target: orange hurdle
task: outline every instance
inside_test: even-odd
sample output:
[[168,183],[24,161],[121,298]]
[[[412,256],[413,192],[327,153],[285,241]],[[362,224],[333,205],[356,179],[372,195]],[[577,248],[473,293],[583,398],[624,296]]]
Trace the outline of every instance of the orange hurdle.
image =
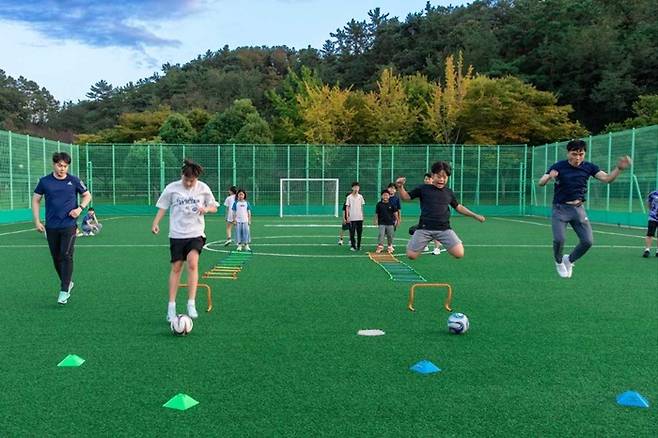
[[[207,292],[207,312],[210,312],[213,308],[212,298],[212,294],[210,286],[206,284],[202,283],[198,283],[196,288],[200,287],[205,288]],[[186,283],[183,283],[178,285],[179,288],[184,288],[188,286]]]
[[444,308],[448,311],[452,311],[451,305],[452,295],[452,289],[450,284],[444,283],[416,283],[411,286],[409,293],[408,310],[415,311],[415,308],[413,307],[415,296],[415,289],[418,287],[443,287],[447,288],[447,296],[444,302]]

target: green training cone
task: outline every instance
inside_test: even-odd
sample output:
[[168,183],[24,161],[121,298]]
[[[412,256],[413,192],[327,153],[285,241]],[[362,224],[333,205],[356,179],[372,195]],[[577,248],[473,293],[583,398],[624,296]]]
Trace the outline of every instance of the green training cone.
[[200,403],[189,396],[185,394],[179,393],[163,405],[163,407],[184,411]]
[[74,354],[70,354],[65,357],[57,366],[60,367],[77,367],[82,365],[85,361],[83,358]]

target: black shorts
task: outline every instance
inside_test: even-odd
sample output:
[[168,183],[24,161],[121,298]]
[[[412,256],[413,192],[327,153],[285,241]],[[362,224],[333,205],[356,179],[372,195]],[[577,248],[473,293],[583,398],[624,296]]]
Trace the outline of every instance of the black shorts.
[[647,236],[648,237],[655,237],[658,226],[658,222],[654,221],[648,221]]
[[170,238],[170,244],[171,262],[181,261],[185,261],[190,251],[197,250],[200,255],[206,242],[206,238],[199,236],[200,237],[179,239]]
[[345,231],[349,230],[349,223],[344,223],[346,224],[342,224],[341,228],[344,232]]

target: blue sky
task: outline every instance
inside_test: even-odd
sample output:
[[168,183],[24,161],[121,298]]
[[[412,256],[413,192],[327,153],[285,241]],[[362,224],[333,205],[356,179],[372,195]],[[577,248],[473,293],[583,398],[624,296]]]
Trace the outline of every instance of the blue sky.
[[[365,20],[369,10],[380,7],[384,13],[404,19],[408,13],[422,11],[427,0],[259,0],[243,1],[213,0],[115,0],[111,1],[77,0],[0,0],[0,68],[13,77],[22,75],[44,86],[60,101],[82,99],[93,83],[103,79],[117,86],[149,76],[165,63],[184,63],[209,50],[217,50],[227,44],[232,48],[249,45],[285,45],[299,49],[310,45],[319,49],[329,35],[351,19]],[[463,5],[471,0],[434,0],[431,5]]]

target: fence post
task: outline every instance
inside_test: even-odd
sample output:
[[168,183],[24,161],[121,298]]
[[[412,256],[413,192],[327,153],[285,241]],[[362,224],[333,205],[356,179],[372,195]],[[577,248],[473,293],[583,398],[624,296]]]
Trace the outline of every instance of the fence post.
[[[288,144],[287,147],[287,177],[289,180],[291,176],[290,169],[290,144]],[[290,205],[290,190],[286,190],[286,205]],[[287,183],[289,188],[290,186],[290,182],[286,180],[286,185]],[[282,217],[282,213],[281,211],[281,215]]]
[[115,146],[116,145],[112,144],[112,187],[113,205],[116,205],[116,173],[115,168],[116,170],[115,159]]
[[480,177],[481,155],[481,145],[478,144],[477,149],[477,171],[476,184],[476,188],[475,197],[476,195],[475,204],[479,206],[480,200]]
[[[611,161],[611,156],[612,138],[612,134],[610,131],[608,134],[608,154],[607,167],[608,171],[610,171]],[[610,184],[606,184],[606,210],[609,211],[610,207]]]
[[499,197],[500,175],[500,145],[496,145],[496,188],[495,201],[497,207],[499,204]]
[[217,192],[221,198],[222,191],[221,188],[221,147],[218,143],[217,148],[217,179],[218,177],[217,186]]
[[60,141],[57,141],[57,151],[60,152],[61,152]]
[[43,174],[45,175],[47,171],[46,168],[46,139],[42,137],[43,158]]
[[163,146],[161,143],[159,146],[159,154],[160,158],[159,162],[160,166],[160,192],[161,194],[164,190],[165,172],[165,164],[163,158]]
[[631,150],[631,160],[632,160],[630,168],[629,201],[629,212],[632,212],[633,196],[633,188],[634,166],[634,161],[636,137],[636,129],[632,127]]
[[148,204],[150,207],[151,203],[151,169],[150,148],[150,144],[147,144],[147,190]]
[[[27,182],[28,188],[27,186],[28,193],[30,193],[31,185],[31,173],[30,144],[30,136],[28,135],[26,136],[27,146]],[[31,198],[32,197],[28,196],[28,209],[31,205]]]
[[236,157],[236,146],[234,143],[232,146],[232,173],[233,185],[236,185],[237,178]]
[[425,172],[428,172],[429,170],[429,153],[430,149],[429,145],[426,145],[426,158],[425,162],[426,162],[425,168]]
[[519,166],[519,215],[522,215],[522,197],[523,177],[523,163],[520,163]]
[[[325,147],[324,143],[321,147],[321,178],[324,179],[325,177]],[[325,193],[324,184],[324,180],[322,183],[323,185],[321,194],[322,198],[322,205],[324,208],[325,202]],[[334,147],[338,147],[336,144]]]
[[89,146],[87,142],[85,145],[85,170],[86,178],[89,189],[89,190],[93,195],[92,186],[92,182],[90,176],[90,171],[89,166],[90,168],[89,157]]
[[378,145],[378,152],[377,183],[377,187],[378,191],[381,188],[382,184],[382,177],[381,173],[382,165],[382,144]]
[[257,198],[258,197],[256,187],[256,178],[255,174],[256,158],[256,148],[255,144],[252,144],[252,188],[254,204],[256,204]]
[[8,131],[9,161],[9,181],[10,203],[10,208],[12,211],[14,207],[13,192],[13,159],[12,148],[13,150],[12,143],[12,132]]
[[526,214],[527,187],[527,163],[528,149],[528,145],[524,143],[524,148],[523,171],[523,198],[522,211],[522,215]]
[[[544,171],[548,170],[548,144],[544,144],[545,150],[545,162]],[[543,201],[543,205],[545,208],[547,201],[547,185],[544,185],[543,190],[544,197]]]
[[359,181],[359,177],[360,161],[360,147],[358,144],[357,146],[356,153],[357,151],[356,160],[356,180],[354,181]]
[[[452,143],[451,164],[453,170],[456,166],[456,145]],[[454,190],[455,183],[455,179],[450,177],[449,182],[449,188],[453,190]],[[429,163],[426,170],[426,172],[430,172],[429,165]]]
[[[389,182],[393,182],[395,180],[394,173],[395,153],[395,145],[391,145],[391,177],[389,181]],[[380,183],[380,188],[379,186],[378,191],[382,189]]]
[[[592,148],[592,135],[588,135],[588,142],[587,151],[589,155],[589,160],[590,162],[594,162],[594,160]],[[590,193],[590,188],[591,178],[587,178],[587,193]]]
[[[93,193],[93,163],[90,161],[87,162],[88,170],[88,175],[89,191]],[[92,199],[92,204],[93,202],[93,197]]]
[[310,145],[306,144],[305,171],[306,183],[305,181],[306,188],[305,193],[306,191],[306,213],[308,216],[309,212],[309,180],[308,182],[309,174],[309,146]]
[[460,194],[459,199],[463,200],[463,187],[464,167],[464,146],[462,143],[461,147],[460,172]]

